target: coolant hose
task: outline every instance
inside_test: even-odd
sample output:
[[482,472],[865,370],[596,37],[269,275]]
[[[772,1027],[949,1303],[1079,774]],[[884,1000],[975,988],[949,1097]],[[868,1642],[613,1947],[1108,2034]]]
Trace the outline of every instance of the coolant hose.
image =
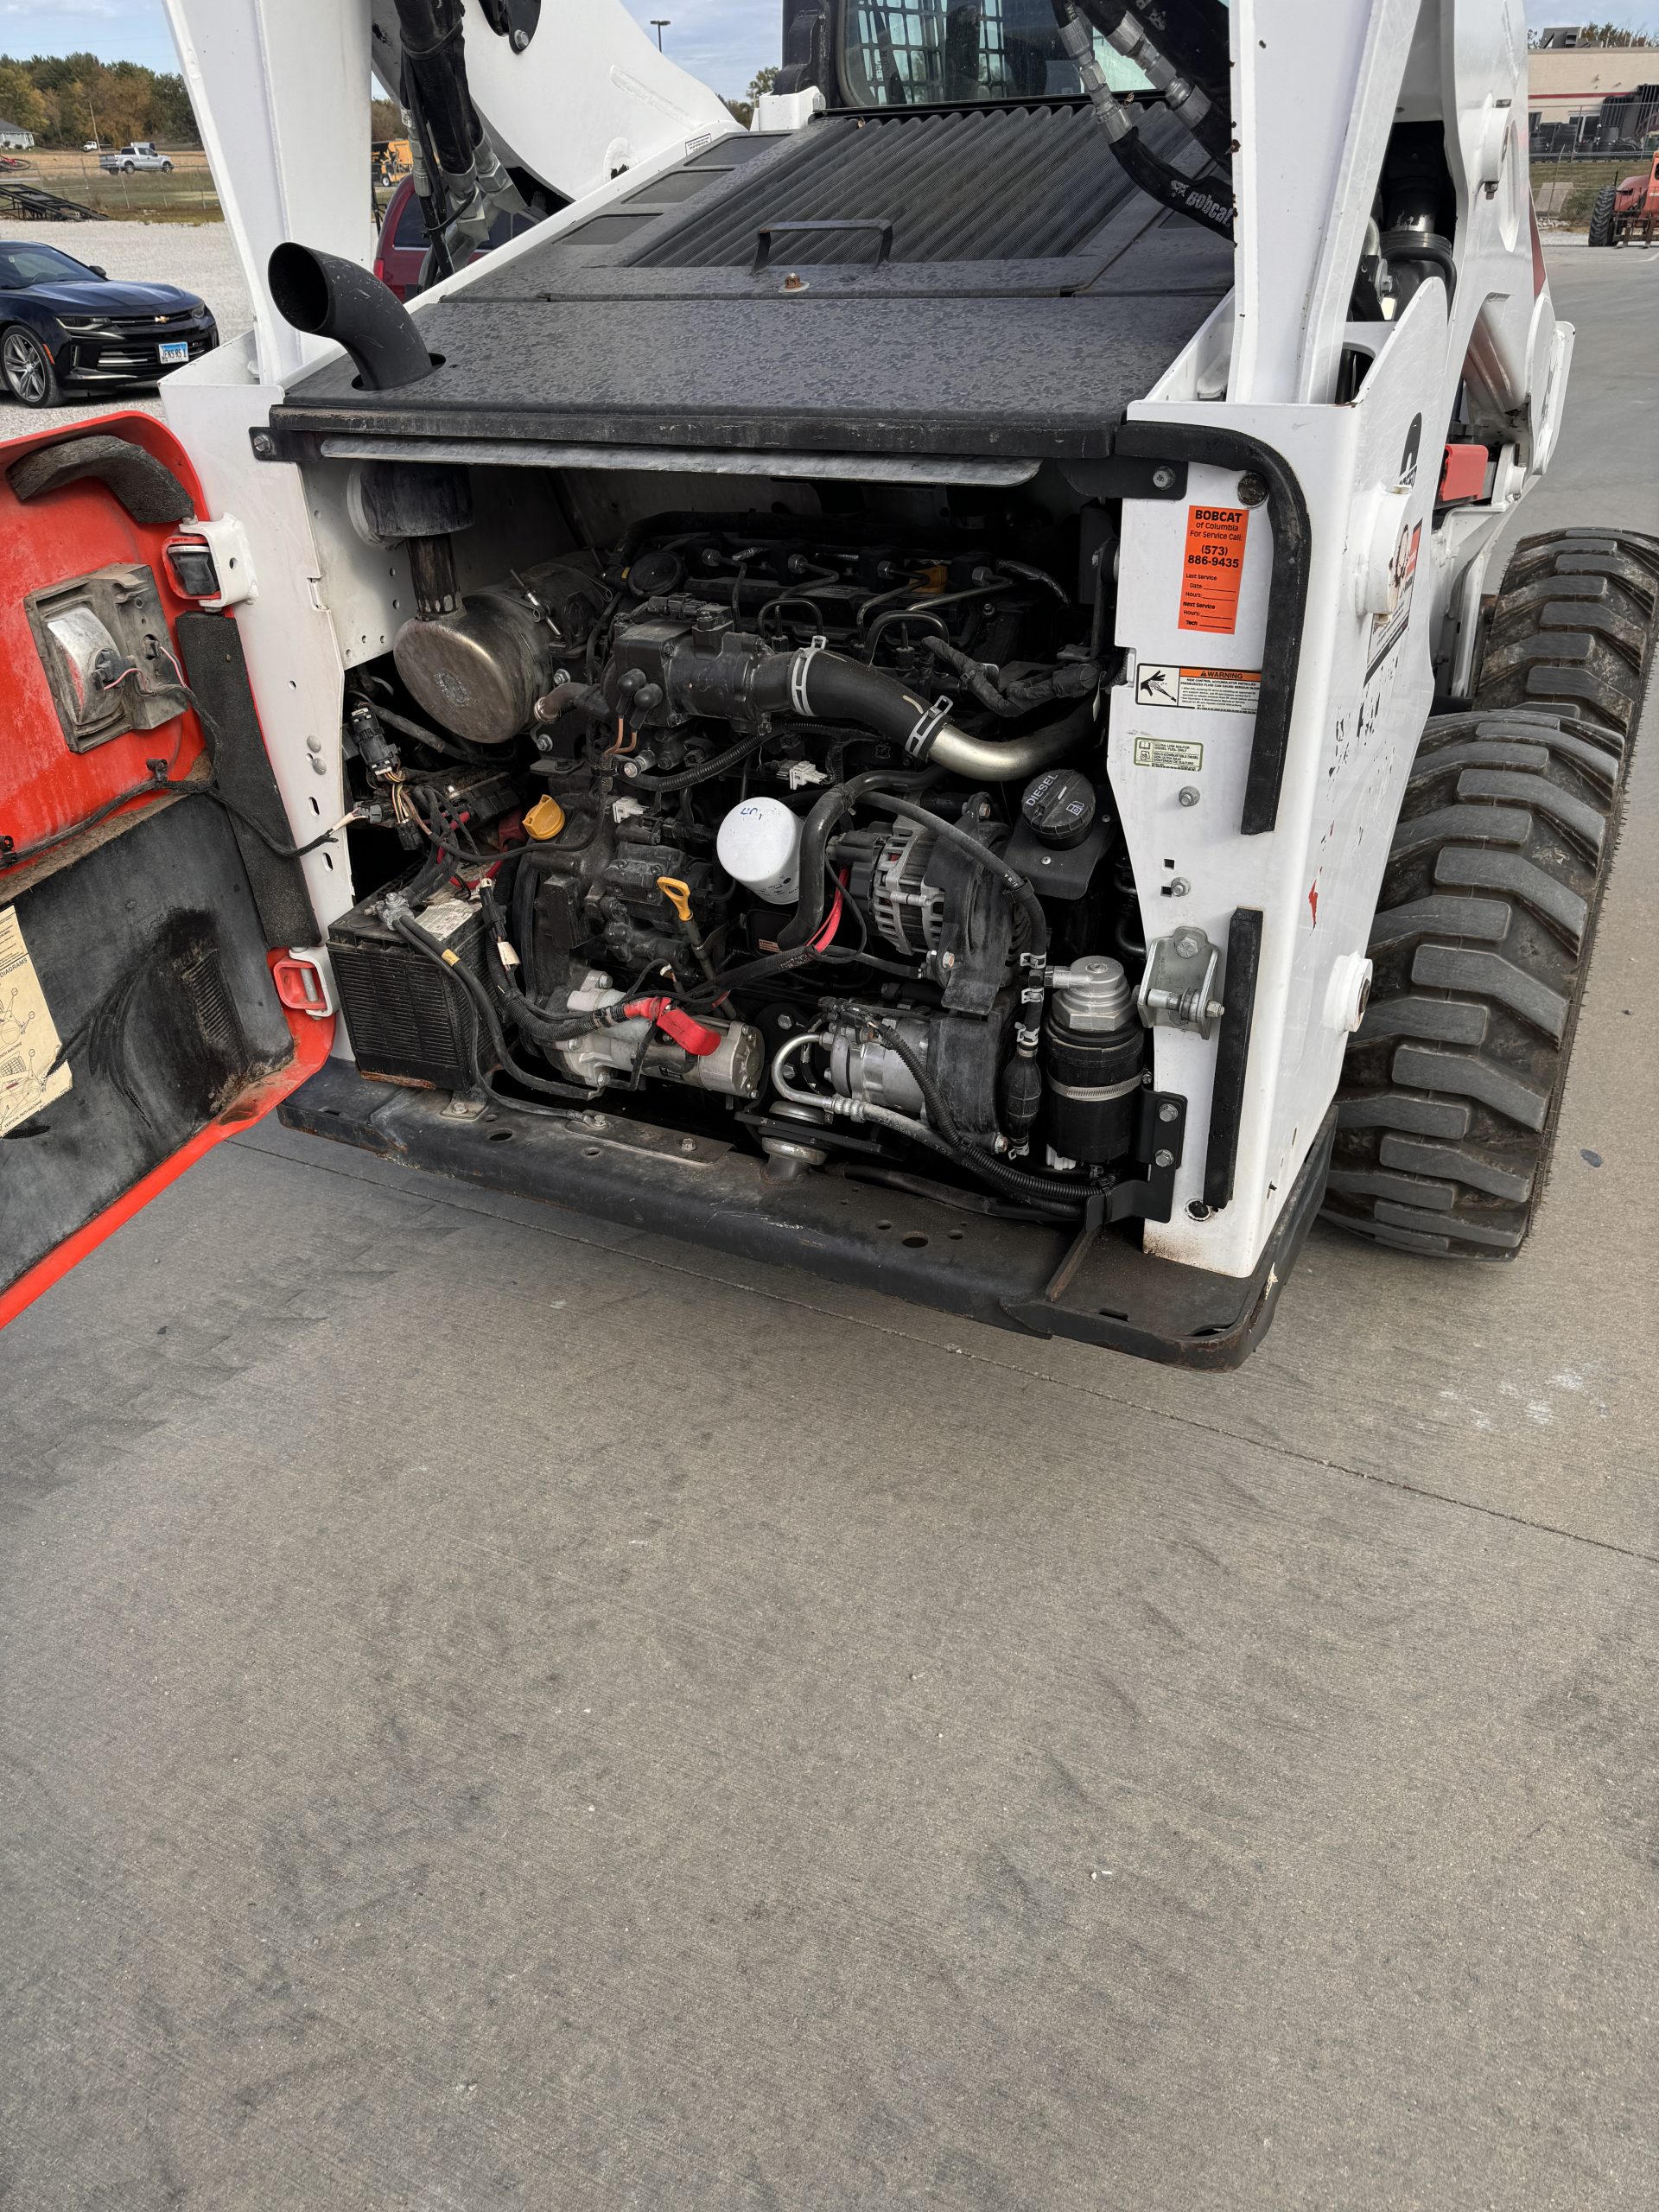
[[950,723],[938,706],[924,700],[886,672],[815,646],[766,657],[755,664],[749,696],[755,709],[858,724],[899,746],[908,757],[976,781],[1005,782],[1020,779],[1058,760],[1089,738],[1094,728],[1094,701],[1086,700],[1067,715],[1016,738],[981,739],[972,736]]

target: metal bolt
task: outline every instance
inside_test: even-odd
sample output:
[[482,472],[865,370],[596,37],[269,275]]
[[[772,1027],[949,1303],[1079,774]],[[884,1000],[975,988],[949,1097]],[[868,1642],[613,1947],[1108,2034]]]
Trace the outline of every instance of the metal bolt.
[[1244,472],[1239,479],[1238,494],[1243,505],[1249,508],[1265,504],[1270,496],[1270,487],[1267,480],[1256,472]]
[[1169,1123],[1175,1122],[1179,1117],[1179,1109],[1173,1103],[1166,1103],[1160,1108],[1158,1117],[1161,1122]]
[[791,1031],[794,1026],[793,1019],[788,1013],[779,1014],[778,1020],[778,1027],[780,1031],[786,1033]]
[[274,449],[273,440],[268,432],[256,430],[251,436],[251,447],[257,456],[268,457]]
[[1160,465],[1153,471],[1152,483],[1157,490],[1169,490],[1175,481],[1174,471],[1167,466]]
[[1160,1169],[1167,1169],[1174,1166],[1174,1154],[1167,1149],[1160,1149],[1154,1155],[1154,1165]]
[[696,1149],[696,1140],[690,1136],[681,1139],[680,1149],[683,1154],[693,1154]]
[[1200,803],[1201,794],[1198,786],[1187,785],[1180,788],[1178,793],[1178,802],[1181,807],[1188,809],[1195,807]]
[[1052,865],[1052,856],[1046,854],[1041,856],[1039,864],[1046,868]]
[[1176,898],[1187,896],[1192,889],[1188,880],[1180,876],[1174,877],[1167,887],[1168,894]]
[[522,29],[516,29],[511,33],[510,44],[514,53],[522,54],[526,50],[530,42],[530,34]]
[[1183,959],[1194,957],[1200,950],[1200,941],[1195,934],[1189,931],[1181,933],[1175,940],[1175,951]]
[[1203,1199],[1193,1199],[1187,1204],[1186,1211],[1190,1218],[1195,1222],[1204,1222],[1211,1217],[1211,1209]]

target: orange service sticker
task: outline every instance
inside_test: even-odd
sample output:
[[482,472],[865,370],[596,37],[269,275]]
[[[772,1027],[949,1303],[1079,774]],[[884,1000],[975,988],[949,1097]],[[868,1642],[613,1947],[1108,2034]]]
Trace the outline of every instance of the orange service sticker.
[[1235,631],[1249,511],[1244,507],[1189,506],[1179,622],[1179,629],[1229,635]]

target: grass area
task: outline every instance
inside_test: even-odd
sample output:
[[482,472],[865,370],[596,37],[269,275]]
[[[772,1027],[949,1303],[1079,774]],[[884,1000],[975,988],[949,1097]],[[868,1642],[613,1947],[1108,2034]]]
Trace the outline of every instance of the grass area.
[[102,172],[94,155],[44,152],[35,156],[29,171],[6,174],[0,182],[34,183],[114,219],[199,224],[222,220],[222,212],[205,155],[194,149],[169,154],[175,165],[171,172],[136,172],[130,175]]
[[1563,184],[1568,188],[1557,213],[1554,219],[1570,228],[1586,229],[1596,196],[1605,186],[1637,173],[1645,166],[1645,156],[1628,155],[1590,162],[1532,162],[1530,168],[1532,189],[1536,199],[1547,185]]

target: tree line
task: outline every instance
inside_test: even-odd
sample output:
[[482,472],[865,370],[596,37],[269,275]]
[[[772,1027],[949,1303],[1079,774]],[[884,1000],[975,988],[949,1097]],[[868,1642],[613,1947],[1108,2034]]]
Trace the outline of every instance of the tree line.
[[154,139],[173,146],[195,147],[200,143],[183,79],[130,61],[105,62],[88,52],[63,56],[22,59],[0,55],[0,118],[32,133],[38,145],[48,148],[80,148],[96,138],[101,147],[112,149],[136,139]]

